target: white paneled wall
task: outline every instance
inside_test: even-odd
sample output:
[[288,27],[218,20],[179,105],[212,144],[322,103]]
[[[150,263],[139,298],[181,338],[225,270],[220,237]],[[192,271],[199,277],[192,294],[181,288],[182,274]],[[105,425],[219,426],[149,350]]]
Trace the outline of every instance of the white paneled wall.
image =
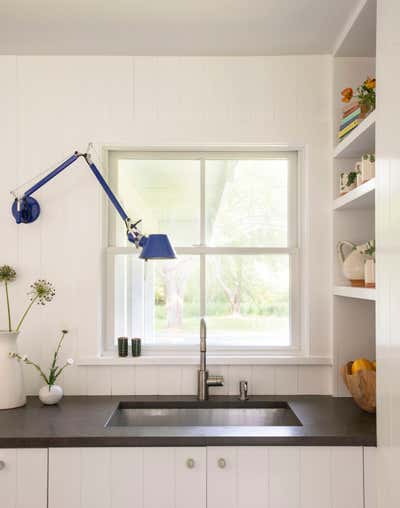
[[[71,376],[65,377],[63,385],[66,394],[97,395],[185,395],[196,394],[197,388],[197,367],[175,365],[171,366],[97,366],[79,367],[73,370],[80,373],[80,382],[78,390],[75,383],[70,384]],[[250,395],[275,394],[331,394],[331,367],[327,366],[215,366],[210,367],[210,372],[225,375],[225,387],[211,388],[211,393],[217,395],[234,395],[239,393],[239,380],[246,379],[249,383],[249,391]]]
[[377,384],[378,388],[377,411],[378,448],[377,453],[378,488],[378,507],[397,508],[400,504],[399,478],[398,471],[400,460],[400,330],[399,310],[400,306],[400,150],[398,127],[398,120],[400,113],[400,102],[392,99],[397,92],[400,75],[399,59],[400,55],[400,32],[398,28],[398,22],[400,15],[400,3],[396,0],[377,0],[377,72],[378,94],[377,113],[376,156],[377,164],[376,193],[377,297],[377,334],[376,338],[377,354]]
[[[0,56],[0,138],[3,142],[0,196],[0,226],[3,240],[0,246],[0,262],[15,265],[20,279],[11,290],[14,300],[18,296],[15,315],[21,311],[28,284],[39,277],[46,277],[56,285],[57,297],[48,309],[36,308],[26,323],[20,338],[20,351],[43,363],[56,343],[58,330],[66,327],[71,331],[65,342],[63,358],[96,355],[101,343],[101,234],[100,219],[101,191],[84,164],[79,163],[38,193],[43,214],[35,224],[15,226],[9,212],[9,190],[54,164],[75,149],[85,150],[88,141],[114,146],[188,146],[192,147],[261,144],[300,146],[305,148],[305,206],[309,214],[304,226],[304,314],[306,346],[312,355],[331,356],[330,204],[331,192],[330,164],[331,114],[330,108],[331,58],[327,56],[303,56],[231,58],[117,57]],[[129,393],[194,393],[195,382],[193,367],[147,366],[132,368],[102,367],[75,367],[66,372],[63,382],[68,394]],[[236,393],[238,378],[248,377],[254,393],[329,393],[328,367],[224,367],[227,393]],[[35,394],[41,382],[33,370],[25,369],[28,391]],[[4,310],[0,305],[0,319],[4,322]]]

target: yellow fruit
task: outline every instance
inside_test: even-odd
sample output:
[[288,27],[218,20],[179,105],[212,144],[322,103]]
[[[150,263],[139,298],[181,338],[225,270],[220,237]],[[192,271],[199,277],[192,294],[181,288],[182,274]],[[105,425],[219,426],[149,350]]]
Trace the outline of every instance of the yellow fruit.
[[373,364],[368,360],[364,358],[360,358],[360,359],[355,360],[352,365],[352,374],[354,374],[357,372],[361,370],[373,370]]
[[375,370],[376,372],[376,361],[373,361],[372,364],[374,372]]

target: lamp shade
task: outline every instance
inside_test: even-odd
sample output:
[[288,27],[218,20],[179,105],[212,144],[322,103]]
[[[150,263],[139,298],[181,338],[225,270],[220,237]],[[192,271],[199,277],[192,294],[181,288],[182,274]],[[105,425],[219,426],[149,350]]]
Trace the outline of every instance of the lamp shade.
[[174,250],[166,234],[150,234],[148,237],[142,238],[141,243],[143,248],[139,258],[144,260],[153,259],[175,259],[176,255]]

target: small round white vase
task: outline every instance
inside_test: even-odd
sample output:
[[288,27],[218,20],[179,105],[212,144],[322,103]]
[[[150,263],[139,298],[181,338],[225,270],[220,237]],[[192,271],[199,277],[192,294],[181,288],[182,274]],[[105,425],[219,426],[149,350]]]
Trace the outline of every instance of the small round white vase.
[[58,385],[54,385],[50,386],[46,385],[40,389],[38,394],[39,398],[43,404],[48,405],[53,405],[58,403],[62,399],[63,395],[63,389]]
[[20,407],[26,405],[26,400],[21,363],[16,359],[9,356],[9,352],[17,352],[17,344],[18,332],[0,331],[0,409],[10,409]]

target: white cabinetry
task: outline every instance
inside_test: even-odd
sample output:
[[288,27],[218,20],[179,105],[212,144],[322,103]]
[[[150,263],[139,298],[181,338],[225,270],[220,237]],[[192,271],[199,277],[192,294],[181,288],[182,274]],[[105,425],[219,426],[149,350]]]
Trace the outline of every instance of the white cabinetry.
[[377,448],[373,447],[365,447],[364,450],[364,475],[365,497],[365,508],[377,508],[377,467],[376,460]]
[[47,449],[0,449],[0,508],[47,508]]
[[71,448],[49,449],[49,508],[187,508],[205,508],[206,484],[206,448],[172,448]]
[[[89,448],[49,449],[49,508],[195,508],[364,508],[364,490],[363,447],[269,447],[256,446],[252,447],[138,448]],[[368,483],[367,508],[376,508],[373,502],[374,496],[373,467],[369,466],[366,472],[372,479]],[[370,449],[365,449],[366,456],[370,457]]]
[[207,449],[207,508],[363,508],[363,451],[361,447],[215,447]]

